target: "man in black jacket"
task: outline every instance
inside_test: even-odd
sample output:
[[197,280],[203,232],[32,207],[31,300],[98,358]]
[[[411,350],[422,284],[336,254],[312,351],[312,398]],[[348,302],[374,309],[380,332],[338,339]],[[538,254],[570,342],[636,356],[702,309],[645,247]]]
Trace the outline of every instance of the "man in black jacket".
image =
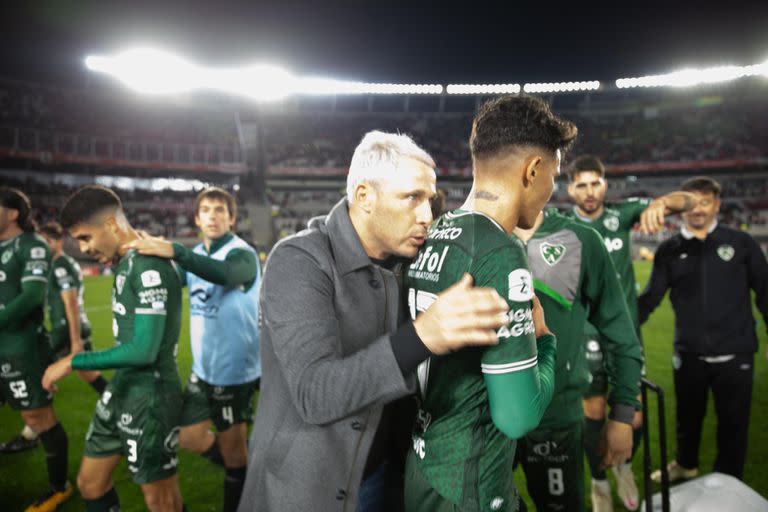
[[[679,233],[659,246],[648,286],[639,299],[640,322],[644,322],[662,299],[668,287],[676,319],[673,362],[676,397],[677,441],[677,457],[669,465],[670,481],[695,477],[698,473],[698,452],[708,393],[712,388],[717,418],[717,454],[713,470],[741,478],[745,461],[752,388],[754,355],[758,346],[749,288],[755,291],[757,308],[768,322],[768,263],[754,239],[746,233],[718,225],[716,217],[720,207],[720,185],[709,177],[696,177],[684,182],[682,190],[694,193],[698,200],[697,207],[683,215],[684,225]],[[658,482],[661,474],[658,470],[653,475]]]

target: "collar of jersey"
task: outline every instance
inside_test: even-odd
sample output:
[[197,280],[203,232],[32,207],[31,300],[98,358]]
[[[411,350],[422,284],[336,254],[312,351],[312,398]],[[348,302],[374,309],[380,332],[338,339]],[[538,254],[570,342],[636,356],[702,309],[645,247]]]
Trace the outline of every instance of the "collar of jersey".
[[[228,232],[217,239],[212,241],[209,251],[205,251],[210,255],[216,252],[227,243],[233,239],[234,235],[230,232]],[[205,246],[203,243],[203,249]]]
[[15,240],[19,238],[23,233],[24,232],[22,232],[4,241],[0,242],[0,247],[5,247],[3,246],[9,245]]
[[[684,224],[681,228],[681,235],[684,239],[688,240],[693,239],[695,235],[690,231],[689,231]],[[715,230],[718,225],[718,221],[716,219],[706,233],[709,235]]]
[[500,230],[506,234],[506,232],[502,226],[496,221],[491,217],[481,212],[473,210],[467,210],[457,209],[452,211],[446,212],[446,217],[450,219],[461,217],[465,215],[472,214],[481,216],[487,219],[491,222]]

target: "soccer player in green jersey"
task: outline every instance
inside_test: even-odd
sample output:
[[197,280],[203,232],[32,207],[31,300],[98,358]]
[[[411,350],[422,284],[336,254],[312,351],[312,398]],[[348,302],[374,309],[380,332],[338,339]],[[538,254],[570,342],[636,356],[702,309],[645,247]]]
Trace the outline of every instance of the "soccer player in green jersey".
[[26,511],[52,511],[72,494],[72,487],[67,480],[68,437],[53,410],[51,394],[41,387],[41,379],[50,353],[43,325],[43,304],[50,263],[50,251],[45,241],[34,233],[35,227],[31,217],[31,203],[25,194],[14,188],[0,187],[0,403],[8,403],[14,410],[19,410],[26,425],[39,435],[45,450],[50,486],[49,491]]
[[538,427],[519,441],[518,457],[526,474],[527,487],[538,511],[579,511],[585,510],[582,436],[583,410],[580,399],[588,387],[589,377],[583,340],[583,327],[587,320],[598,329],[608,355],[606,371],[610,385],[611,416],[606,428],[606,449],[602,462],[606,467],[624,463],[631,454],[633,416],[639,404],[637,399],[642,361],[641,350],[614,267],[602,238],[595,230],[574,221],[551,209],[540,214],[533,228],[528,230],[516,229],[514,234],[525,243],[536,292],[541,302],[548,325],[558,340],[554,396]]
[[[576,221],[591,226],[601,234],[615,267],[635,329],[640,339],[637,304],[637,289],[630,251],[630,231],[638,222],[643,233],[655,233],[663,228],[665,216],[690,210],[697,202],[692,194],[676,191],[654,199],[646,198],[631,198],[613,202],[605,202],[607,182],[603,163],[597,158],[590,156],[583,156],[574,160],[568,171],[569,182],[568,192],[575,204],[572,211],[565,213]],[[604,368],[604,359],[600,345],[601,341],[594,328],[588,325],[585,334],[587,356],[592,380],[584,400],[585,421],[584,434],[585,449],[592,476],[592,499],[594,510],[607,511],[612,510],[609,486],[598,449],[605,420],[607,383]],[[617,491],[625,506],[631,510],[637,510],[639,497],[630,462],[613,468],[618,486]],[[642,427],[642,414],[638,411],[635,416],[634,450],[638,448]]]
[[[50,342],[54,360],[60,359],[70,354],[92,350],[92,344],[90,339],[91,329],[84,305],[84,287],[81,269],[77,262],[63,251],[63,229],[58,222],[50,222],[40,227],[40,233],[51,248],[52,256],[51,272],[49,274],[46,305],[51,326]],[[101,396],[108,383],[99,371],[87,371],[77,370],[79,377],[88,384]]]
[[76,191],[67,201],[61,213],[61,224],[79,243],[81,250],[105,264],[118,257],[112,294],[113,325],[116,347],[104,351],[72,353],[48,367],[43,378],[43,387],[55,391],[55,382],[75,370],[117,369],[97,404],[95,414],[87,433],[85,451],[77,481],[88,512],[110,511],[119,508],[119,500],[112,481],[112,474],[121,457],[125,457],[134,482],[140,485],[148,508],[152,512],[181,511],[183,506],[176,476],[178,441],[182,393],[176,362],[176,352],[181,323],[181,280],[172,263],[164,259],[139,255],[136,251],[126,249],[125,245],[139,236],[126,219],[119,197],[112,190],[98,186],[87,186]]
[[406,271],[404,283],[412,318],[429,307],[439,293],[469,273],[477,286],[493,287],[510,304],[506,322],[497,332],[499,344],[488,348],[465,348],[456,352],[427,359],[418,369],[420,408],[406,467],[406,510],[410,512],[454,510],[471,511],[516,511],[518,499],[512,476],[516,440],[535,428],[553,397],[556,341],[545,325],[542,309],[536,301],[523,245],[511,234],[517,226],[531,227],[553,190],[554,179],[559,173],[561,154],[576,137],[576,126],[554,116],[544,102],[535,98],[505,96],[485,103],[474,118],[470,141],[474,172],[473,189],[462,208],[446,213],[431,225],[425,244]]

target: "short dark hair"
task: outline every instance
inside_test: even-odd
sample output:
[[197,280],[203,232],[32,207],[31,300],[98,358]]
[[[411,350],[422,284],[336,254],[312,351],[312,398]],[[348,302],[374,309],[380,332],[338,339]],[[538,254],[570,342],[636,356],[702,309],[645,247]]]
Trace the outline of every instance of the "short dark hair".
[[60,215],[60,221],[63,229],[68,230],[77,224],[88,220],[96,214],[108,208],[122,209],[122,203],[116,193],[110,189],[106,187],[98,185],[89,185],[81,188],[74,192],[66,201]]
[[720,184],[715,180],[709,177],[703,176],[698,176],[686,180],[682,185],[681,190],[687,192],[712,193],[715,197],[719,197],[722,189]]
[[57,240],[61,240],[64,235],[64,231],[62,227],[58,222],[54,221],[50,221],[43,225],[39,230],[42,234],[52,239]]
[[444,213],[446,206],[446,195],[444,189],[437,189],[436,194],[431,200],[430,203],[431,210],[432,212],[433,220],[438,218]]
[[482,105],[473,120],[470,147],[473,159],[484,159],[496,157],[511,149],[526,146],[536,146],[554,153],[559,149],[565,152],[577,137],[578,129],[573,123],[559,118],[552,113],[548,105],[541,99],[530,96],[511,96],[507,95],[490,100]]
[[31,202],[28,196],[19,189],[10,187],[0,187],[0,205],[6,208],[15,210],[19,213],[16,221],[20,229],[25,232],[35,232],[36,226],[31,214]]
[[198,215],[200,204],[203,199],[216,200],[224,202],[226,204],[230,217],[236,218],[237,214],[237,204],[235,198],[230,193],[223,189],[218,187],[211,187],[206,189],[205,189],[198,194],[195,204],[195,215]]
[[597,172],[601,178],[605,176],[605,167],[602,161],[597,157],[590,155],[582,155],[574,160],[569,166],[567,173],[569,181],[573,181],[580,172]]

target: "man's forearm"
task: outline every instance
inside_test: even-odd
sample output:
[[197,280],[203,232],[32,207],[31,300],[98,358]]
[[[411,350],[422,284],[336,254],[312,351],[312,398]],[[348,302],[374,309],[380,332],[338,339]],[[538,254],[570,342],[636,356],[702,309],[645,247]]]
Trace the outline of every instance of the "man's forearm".
[[254,254],[244,250],[233,250],[224,262],[207,256],[197,254],[178,243],[173,243],[174,258],[184,270],[213,283],[224,286],[239,286],[255,279],[259,268]]
[[[79,304],[77,303],[76,292],[74,293],[74,297],[69,295],[69,292],[61,293],[64,304],[70,343],[71,352],[74,353],[80,350],[81,341],[81,322],[80,317]],[[67,293],[67,297],[63,295]]]
[[78,370],[99,370],[146,366],[155,362],[158,356],[165,325],[165,316],[157,315],[138,315],[136,319],[135,332],[131,341],[104,351],[94,352],[81,352],[75,355],[72,361],[72,368]]
[[43,304],[45,291],[45,284],[37,281],[32,281],[24,284],[22,292],[17,296],[0,311],[0,330],[6,329],[15,321],[25,317],[32,311]]
[[659,197],[655,200],[662,202],[666,209],[667,214],[681,213],[692,209],[696,206],[697,202],[696,196],[692,193],[681,191],[675,191]]

